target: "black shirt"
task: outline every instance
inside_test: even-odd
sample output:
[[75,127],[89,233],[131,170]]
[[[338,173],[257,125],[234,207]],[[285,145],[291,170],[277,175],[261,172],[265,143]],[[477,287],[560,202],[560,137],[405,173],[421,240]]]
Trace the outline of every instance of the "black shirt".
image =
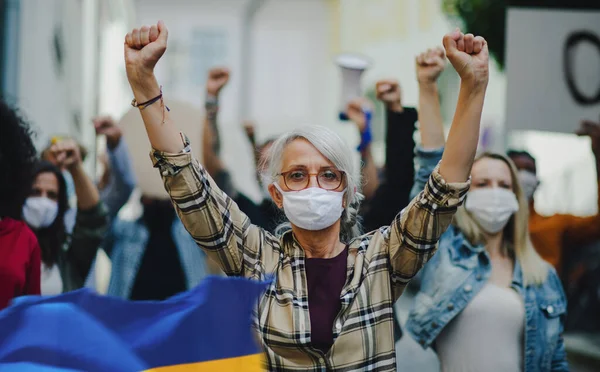
[[149,238],[136,277],[130,298],[132,300],[163,300],[187,289],[186,279],[182,268],[178,251],[172,236],[171,228],[176,216],[175,211],[170,201],[154,200],[144,202],[144,208],[143,217],[140,222],[145,224],[149,232]]

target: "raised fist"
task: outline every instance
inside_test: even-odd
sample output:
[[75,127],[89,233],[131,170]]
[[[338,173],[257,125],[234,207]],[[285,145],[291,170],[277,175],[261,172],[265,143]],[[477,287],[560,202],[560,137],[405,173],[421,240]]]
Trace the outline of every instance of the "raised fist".
[[366,122],[365,111],[368,110],[373,111],[370,101],[365,98],[355,98],[350,101],[347,105],[346,110],[346,114],[350,120],[356,124],[361,134],[365,130]]
[[383,102],[387,109],[392,111],[399,112],[403,111],[401,100],[401,92],[399,84],[397,80],[393,79],[384,79],[386,80],[381,80],[376,83],[376,98]]
[[416,67],[417,79],[420,84],[432,84],[436,82],[445,67],[445,54],[443,48],[438,47],[434,49],[428,49],[427,51],[420,54],[416,57]]
[[461,78],[462,82],[478,86],[482,85],[486,86],[489,78],[489,55],[487,43],[483,37],[479,36],[476,37],[472,34],[462,34],[458,28],[456,30],[444,36],[443,43],[447,57]]
[[227,68],[218,67],[216,68],[212,68],[209,72],[207,81],[206,86],[207,92],[208,94],[216,97],[219,93],[222,88],[226,85],[229,79],[230,74]]
[[146,76],[153,74],[154,68],[156,64],[165,52],[167,47],[168,31],[164,23],[160,20],[157,25],[148,26],[144,26],[139,29],[134,29],[126,35],[124,49],[127,75],[130,82],[135,81],[143,81]]
[[119,143],[122,136],[122,131],[116,124],[113,118],[109,116],[100,116],[93,119],[94,128],[95,128],[96,135],[105,135],[106,137],[107,145],[111,150],[117,147]]
[[244,132],[245,132],[247,138],[252,142],[254,142],[255,136],[255,126],[253,122],[249,120],[245,120],[243,123]]
[[600,123],[596,123],[592,121],[588,120],[583,120],[580,125],[580,128],[576,132],[577,135],[582,136],[589,136],[591,140],[592,151],[596,156],[600,156]]
[[62,169],[67,168],[65,169],[71,170],[77,166],[81,165],[82,161],[79,145],[72,139],[64,139],[58,141],[51,146],[49,150],[49,155],[52,162]]

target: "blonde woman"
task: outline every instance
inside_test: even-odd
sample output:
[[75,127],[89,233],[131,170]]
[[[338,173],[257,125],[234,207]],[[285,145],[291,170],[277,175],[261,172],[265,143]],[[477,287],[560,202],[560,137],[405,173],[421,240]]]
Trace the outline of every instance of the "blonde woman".
[[[421,286],[406,324],[407,331],[425,348],[432,345],[437,352],[443,371],[568,371],[562,333],[566,307],[564,292],[554,269],[542,259],[533,248],[528,235],[528,203],[522,191],[514,164],[505,155],[486,153],[476,158],[471,171],[472,185],[464,205],[458,209],[452,225],[440,238],[438,252],[423,269]],[[428,112],[427,116],[420,117],[422,146],[417,153],[417,161],[420,166],[413,191],[422,190],[430,174],[441,159],[444,145],[444,137],[439,104],[435,89],[421,85],[419,113]],[[417,71],[423,72],[434,67],[435,63],[429,52],[417,57]]]

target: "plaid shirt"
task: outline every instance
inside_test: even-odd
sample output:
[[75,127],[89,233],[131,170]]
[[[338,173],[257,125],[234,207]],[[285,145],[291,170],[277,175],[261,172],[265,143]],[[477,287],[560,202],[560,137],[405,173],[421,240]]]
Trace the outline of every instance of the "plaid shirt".
[[167,190],[185,227],[197,243],[228,275],[245,277],[257,280],[268,280],[273,274],[275,278],[259,302],[255,320],[269,370],[328,371],[391,371],[396,370],[392,307],[410,280],[435,253],[438,239],[450,223],[457,208],[462,203],[470,183],[447,184],[436,170],[423,191],[392,221],[391,225],[354,239],[349,246],[346,281],[340,295],[341,309],[333,324],[334,344],[326,355],[312,347],[304,251],[291,233],[277,237],[252,224],[231,199],[219,189],[201,165],[194,159],[186,140],[186,149],[178,155],[154,151],[151,155],[154,165],[160,169]]

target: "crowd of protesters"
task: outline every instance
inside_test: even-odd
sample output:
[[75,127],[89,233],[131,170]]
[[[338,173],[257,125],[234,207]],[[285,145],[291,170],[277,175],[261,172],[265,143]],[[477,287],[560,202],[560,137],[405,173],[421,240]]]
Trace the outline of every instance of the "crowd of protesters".
[[[249,197],[243,185],[236,185],[222,157],[219,123],[220,94],[229,81],[230,71],[222,66],[211,69],[207,75],[204,118],[195,122],[177,123],[177,106],[169,107],[153,71],[167,47],[168,33],[164,23],[132,30],[125,39],[125,65],[144,142],[123,135],[120,123],[108,116],[94,119],[95,133],[106,138],[108,152],[100,158],[104,171],[97,181],[85,173],[83,163],[88,151],[73,139],[56,137],[38,154],[32,142],[32,131],[17,110],[2,102],[0,112],[0,309],[7,307],[15,297],[26,295],[54,295],[86,287],[95,288],[96,253],[102,249],[112,262],[107,294],[131,300],[162,300],[193,288],[207,275],[230,275],[262,280],[272,275],[276,278],[259,303],[255,321],[269,370],[343,369],[395,370],[395,344],[400,337],[413,337],[423,348],[434,347],[444,371],[568,371],[563,335],[567,321],[570,269],[567,258],[600,239],[600,213],[587,218],[568,215],[541,216],[534,208],[534,194],[539,184],[535,158],[526,151],[510,150],[505,153],[477,153],[481,116],[488,79],[488,51],[485,39],[456,30],[444,36],[443,46],[426,50],[415,59],[419,107],[403,107],[399,82],[394,79],[379,80],[375,87],[377,98],[385,106],[385,164],[379,168],[373,159],[370,133],[374,105],[362,96],[347,103],[345,116],[354,124],[362,142],[353,150],[333,131],[324,127],[300,127],[258,144],[254,138],[259,126],[247,122],[245,131],[254,153],[256,182],[262,192],[258,202]],[[461,78],[456,108],[449,134],[445,136],[437,83],[448,59]],[[395,314],[394,304],[418,273],[418,284],[408,288],[416,295],[403,333]],[[577,134],[590,137],[599,175],[600,124],[585,120]],[[158,176],[149,177],[132,165],[131,154],[148,154]],[[125,220],[118,213],[128,201],[140,204],[139,217]],[[202,138],[191,139],[177,129],[191,125],[201,128]],[[359,151],[361,164],[354,164],[352,151]],[[421,140],[417,147],[414,137],[417,127]]]

